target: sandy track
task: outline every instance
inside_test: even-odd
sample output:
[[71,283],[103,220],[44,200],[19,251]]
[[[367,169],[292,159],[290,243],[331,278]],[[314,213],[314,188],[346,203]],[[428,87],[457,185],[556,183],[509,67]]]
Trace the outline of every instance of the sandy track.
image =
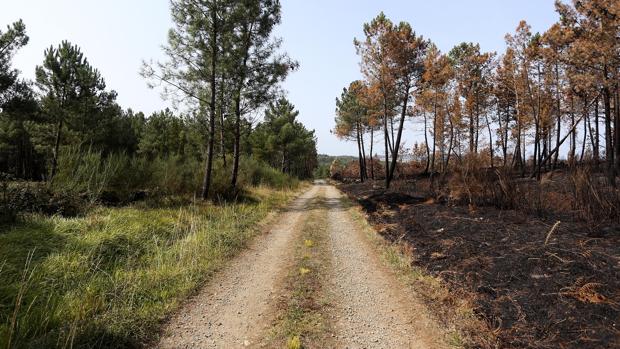
[[326,191],[328,210],[328,217],[333,267],[330,286],[335,302],[335,330],[338,335],[338,340],[341,348],[442,348],[442,335],[435,323],[429,320],[422,305],[415,302],[412,296],[378,258],[375,249],[370,245],[367,237],[342,204],[340,192],[331,185]]
[[344,206],[340,192],[333,186],[319,184],[315,186],[293,202],[289,208],[274,220],[274,224],[266,236],[259,237],[250,249],[234,259],[228,267],[220,273],[169,322],[157,348],[250,348],[261,347],[278,314],[278,297],[284,296],[283,284],[292,265],[294,246],[314,198],[325,197],[320,207],[311,206],[322,211],[327,217],[326,240],[329,244],[328,251],[324,257],[329,259],[332,267],[327,276],[328,281],[324,288],[332,304],[324,309],[334,327],[330,332],[336,335],[337,348],[442,348],[442,335],[436,324],[430,320],[423,305],[416,303],[411,293],[380,260],[368,237]]
[[286,274],[290,259],[290,247],[293,243],[305,208],[316,194],[319,187],[315,186],[292,203],[289,208],[278,217],[266,236],[258,238],[255,244],[237,258],[221,273],[216,276],[205,289],[192,299],[174,316],[166,327],[163,338],[158,345],[159,348],[231,348],[254,347],[260,336],[272,321],[274,304],[278,295],[278,285]]

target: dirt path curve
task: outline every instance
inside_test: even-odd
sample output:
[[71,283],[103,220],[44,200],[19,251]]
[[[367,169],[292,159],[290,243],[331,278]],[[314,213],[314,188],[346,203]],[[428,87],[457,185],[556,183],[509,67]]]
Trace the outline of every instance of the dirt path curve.
[[232,262],[224,271],[219,274],[171,320],[164,331],[165,335],[158,345],[159,348],[232,348],[253,347],[264,331],[271,323],[274,303],[278,295],[278,286],[286,275],[290,257],[289,247],[293,244],[304,211],[309,202],[316,196],[319,187],[315,186],[294,201],[289,208],[278,217],[266,236],[258,238],[255,244]]
[[338,335],[338,340],[342,348],[440,348],[445,346],[442,340],[443,336],[437,325],[429,318],[423,305],[415,302],[414,298],[407,289],[378,258],[376,249],[371,246],[368,236],[360,229],[359,222],[355,222],[341,200],[342,195],[335,187],[329,186],[326,191],[329,227],[333,268],[330,287],[335,301],[335,331]]
[[[342,202],[342,194],[333,186],[318,183],[292,203],[289,209],[276,218],[269,234],[258,238],[251,248],[233,260],[229,266],[219,274],[170,321],[165,330],[165,335],[158,345],[159,348],[261,348],[278,314],[278,297],[282,297],[284,283],[292,265],[294,247],[297,240],[302,238],[300,231],[311,209],[320,209],[327,218],[326,240],[329,244],[324,257],[330,260],[331,270],[326,271],[327,280],[324,288],[332,305],[323,309],[333,326],[330,332],[335,334],[338,348],[443,348],[441,331],[429,318],[421,304],[416,303],[407,289],[381,261],[367,235]],[[321,207],[311,207],[310,202],[319,197],[323,198]],[[317,346],[307,342],[311,348]]]

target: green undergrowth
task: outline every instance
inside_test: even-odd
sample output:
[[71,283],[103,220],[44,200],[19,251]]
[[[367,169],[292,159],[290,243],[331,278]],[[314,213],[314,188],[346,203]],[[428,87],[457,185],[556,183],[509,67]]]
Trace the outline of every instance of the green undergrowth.
[[154,339],[163,319],[177,308],[181,301],[193,293],[219,268],[244,247],[249,240],[259,232],[261,222],[269,212],[282,206],[295,194],[289,190],[276,190],[259,187],[249,190],[250,199],[241,202],[216,205],[199,203],[177,207],[161,208],[134,206],[119,208],[96,208],[83,217],[74,218],[48,217],[41,215],[28,216],[20,222],[0,229],[0,348],[117,348],[141,346]]

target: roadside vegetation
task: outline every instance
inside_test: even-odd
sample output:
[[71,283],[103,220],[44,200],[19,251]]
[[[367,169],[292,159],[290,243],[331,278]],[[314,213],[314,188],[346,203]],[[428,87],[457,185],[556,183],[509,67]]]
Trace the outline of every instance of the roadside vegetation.
[[[297,120],[299,112],[280,89],[280,83],[299,65],[280,50],[280,40],[271,34],[280,21],[280,2],[258,0],[238,2],[174,0],[171,5],[173,24],[165,50],[167,62],[145,62],[142,74],[150,85],[157,85],[175,108],[146,114],[118,105],[116,92],[108,87],[104,78],[79,47],[67,41],[52,45],[42,53],[34,81],[26,81],[12,65],[13,58],[29,41],[25,23],[19,20],[0,31],[0,281],[0,348],[138,347],[155,339],[160,323],[260,230],[260,221],[286,203],[312,174],[317,164],[316,136]],[[185,60],[186,54],[194,58],[192,62]]]
[[147,202],[121,208],[97,207],[83,217],[70,218],[33,214],[16,224],[4,228],[0,238],[0,276],[3,281],[0,287],[0,298],[2,305],[0,316],[0,345],[5,348],[65,347],[135,347],[153,339],[161,321],[200,286],[233,255],[240,251],[252,237],[260,231],[260,223],[269,212],[282,206],[292,197],[294,191],[258,187],[250,189],[245,201],[232,204],[226,203],[215,205],[198,202],[192,204],[165,208],[151,207]]

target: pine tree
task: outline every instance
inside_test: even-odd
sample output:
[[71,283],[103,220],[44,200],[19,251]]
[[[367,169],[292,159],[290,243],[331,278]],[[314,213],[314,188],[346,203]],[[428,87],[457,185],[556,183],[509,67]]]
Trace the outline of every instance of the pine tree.
[[242,114],[256,109],[275,98],[278,84],[285,79],[289,72],[297,67],[297,63],[292,61],[286,54],[276,54],[282,41],[271,37],[274,28],[281,20],[281,7],[278,0],[242,0],[235,3],[232,10],[231,20],[235,29],[231,32],[232,50],[224,59],[225,76],[230,76],[233,86],[234,113],[235,117],[233,131],[234,142],[233,147],[233,162],[231,178],[231,185],[234,189],[237,183],[240,153],[240,140],[241,136],[240,129]]
[[55,130],[51,168],[49,177],[52,181],[57,170],[59,150],[62,139],[63,125],[69,122],[77,122],[81,119],[87,117],[100,94],[104,92],[105,83],[99,72],[91,66],[78,47],[64,40],[57,48],[51,47],[46,50],[43,65],[36,68],[36,82],[45,95],[42,101],[44,112],[55,123]]

